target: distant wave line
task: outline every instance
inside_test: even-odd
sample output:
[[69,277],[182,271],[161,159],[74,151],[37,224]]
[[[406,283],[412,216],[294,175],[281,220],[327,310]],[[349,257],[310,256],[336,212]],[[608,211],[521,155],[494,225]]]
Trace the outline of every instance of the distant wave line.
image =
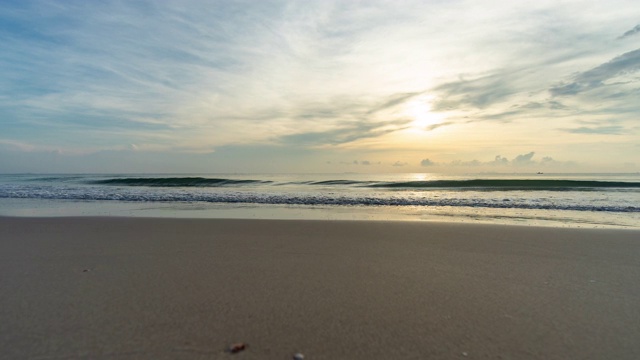
[[166,187],[212,187],[256,184],[265,184],[272,183],[272,181],[264,180],[238,179],[192,177],[179,177],[177,178],[113,178],[109,179],[88,181],[89,184],[110,185],[133,186]]
[[370,187],[389,188],[454,188],[458,189],[463,188],[493,189],[498,190],[550,190],[555,189],[568,190],[590,188],[640,188],[640,183],[636,182],[605,181],[583,180],[562,180],[546,179],[542,180],[516,179],[475,179],[471,180],[445,180],[423,181],[395,182],[385,182],[369,185]]
[[563,191],[612,188],[640,188],[640,182],[577,180],[535,179],[488,179],[454,180],[410,181],[389,182],[363,181],[341,179],[331,180],[309,181],[279,183],[269,180],[190,177],[178,177],[140,178],[115,178],[86,181],[90,184],[105,185],[132,186],[165,187],[212,187],[233,186],[264,185],[268,184],[277,185],[345,186],[397,189],[464,189],[487,190],[550,190]]

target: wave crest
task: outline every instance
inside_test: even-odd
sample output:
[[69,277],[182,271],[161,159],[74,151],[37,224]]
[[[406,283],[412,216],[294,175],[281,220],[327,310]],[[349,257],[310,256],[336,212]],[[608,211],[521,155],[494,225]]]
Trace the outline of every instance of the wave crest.
[[264,184],[271,183],[271,181],[261,180],[239,179],[212,178],[194,177],[168,177],[166,178],[115,178],[100,180],[95,180],[88,183],[92,184],[105,185],[136,186],[163,187],[211,187],[232,186],[254,184]]

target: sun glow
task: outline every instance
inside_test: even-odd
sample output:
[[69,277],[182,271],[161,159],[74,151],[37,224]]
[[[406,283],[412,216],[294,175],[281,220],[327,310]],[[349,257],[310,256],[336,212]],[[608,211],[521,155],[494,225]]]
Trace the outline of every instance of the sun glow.
[[421,97],[409,103],[404,113],[414,120],[410,123],[410,130],[415,131],[428,131],[430,126],[438,124],[442,121],[442,115],[431,111],[431,97]]

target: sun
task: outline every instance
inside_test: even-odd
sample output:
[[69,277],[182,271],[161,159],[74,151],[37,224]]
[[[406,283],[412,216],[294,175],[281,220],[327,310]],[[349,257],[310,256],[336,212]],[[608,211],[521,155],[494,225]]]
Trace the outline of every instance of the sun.
[[442,118],[441,114],[431,111],[431,99],[427,97],[422,97],[412,101],[406,105],[405,114],[414,120],[410,124],[410,129],[414,131],[427,131],[429,126],[435,125],[441,122]]

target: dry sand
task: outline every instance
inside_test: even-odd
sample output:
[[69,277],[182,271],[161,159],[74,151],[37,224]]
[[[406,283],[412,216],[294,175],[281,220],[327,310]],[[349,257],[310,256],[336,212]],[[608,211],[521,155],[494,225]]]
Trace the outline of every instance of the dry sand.
[[[566,229],[408,222],[369,222],[107,218],[0,218],[0,359],[291,359],[294,352],[305,354],[305,360],[332,359],[640,359],[640,231]],[[225,353],[227,345],[239,342],[248,343],[248,349],[236,354]]]

